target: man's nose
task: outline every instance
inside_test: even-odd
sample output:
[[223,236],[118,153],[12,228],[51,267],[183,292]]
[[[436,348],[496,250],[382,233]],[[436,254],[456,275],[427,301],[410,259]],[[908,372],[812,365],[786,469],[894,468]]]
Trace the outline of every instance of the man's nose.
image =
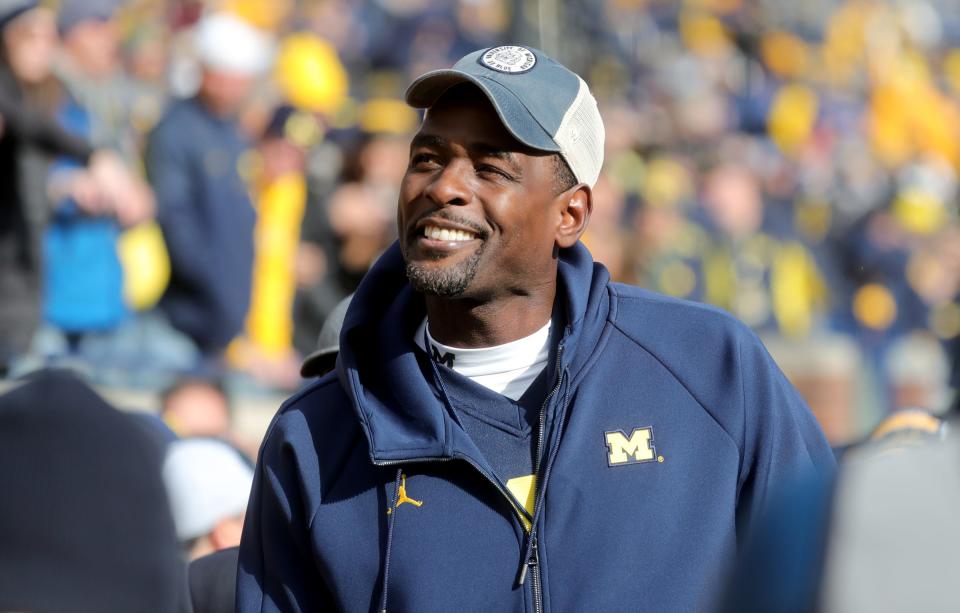
[[461,205],[467,204],[472,199],[472,192],[470,188],[470,175],[473,166],[466,160],[454,160],[447,164],[442,170],[435,174],[425,190],[425,195],[440,206]]

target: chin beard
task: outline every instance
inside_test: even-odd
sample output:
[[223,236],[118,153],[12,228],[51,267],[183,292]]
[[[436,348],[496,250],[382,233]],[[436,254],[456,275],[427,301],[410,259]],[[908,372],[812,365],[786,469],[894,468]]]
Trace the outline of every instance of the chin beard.
[[474,278],[478,270],[480,257],[483,250],[482,244],[467,260],[447,268],[432,269],[417,263],[407,261],[406,267],[406,275],[411,284],[416,291],[443,298],[452,298],[462,296]]

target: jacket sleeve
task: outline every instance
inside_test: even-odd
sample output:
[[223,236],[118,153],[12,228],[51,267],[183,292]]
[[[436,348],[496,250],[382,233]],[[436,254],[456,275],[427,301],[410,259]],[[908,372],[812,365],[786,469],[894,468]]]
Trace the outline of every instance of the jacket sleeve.
[[336,610],[329,593],[315,563],[308,526],[312,514],[300,493],[297,464],[292,447],[285,442],[278,423],[283,417],[282,412],[271,427],[261,451],[246,516],[239,555],[236,600],[236,613],[273,612],[319,612]]
[[202,168],[193,168],[184,138],[168,125],[161,124],[151,135],[146,158],[146,167],[149,180],[154,190],[157,204],[157,221],[161,228],[172,266],[177,272],[179,282],[186,282],[199,291],[205,291],[208,286],[218,282],[208,271],[207,242],[200,224],[201,217],[195,197],[193,173],[202,172]]
[[782,485],[809,476],[829,478],[836,469],[835,457],[818,423],[806,403],[782,372],[753,333],[745,332],[739,339],[737,352],[739,365],[743,418],[743,455],[738,486],[737,521],[740,540],[749,535],[753,522],[759,517]]
[[0,91],[0,117],[3,121],[4,130],[8,131],[20,140],[37,146],[47,153],[75,158],[86,164],[94,151],[85,138],[72,134],[60,126],[56,118],[42,115],[28,108],[25,102],[18,100],[7,91]]

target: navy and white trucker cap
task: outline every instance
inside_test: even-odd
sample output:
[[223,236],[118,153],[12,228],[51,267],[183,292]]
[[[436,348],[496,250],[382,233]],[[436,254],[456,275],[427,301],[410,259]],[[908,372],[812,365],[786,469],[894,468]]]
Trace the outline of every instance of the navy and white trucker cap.
[[528,47],[510,45],[479,50],[466,55],[451,68],[428,72],[415,80],[406,91],[406,102],[415,108],[430,108],[452,86],[467,82],[476,85],[489,99],[508,131],[520,142],[534,149],[560,153],[578,180],[592,187],[596,183],[603,161],[605,131],[596,102],[583,79],[539,50]]

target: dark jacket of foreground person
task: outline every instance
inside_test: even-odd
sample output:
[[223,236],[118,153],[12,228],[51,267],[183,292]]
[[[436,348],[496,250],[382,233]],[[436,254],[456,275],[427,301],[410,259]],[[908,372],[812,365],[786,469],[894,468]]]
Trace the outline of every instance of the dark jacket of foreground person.
[[159,445],[132,416],[115,410],[84,383],[65,373],[43,372],[0,397],[0,611],[95,613],[167,613],[189,610],[184,567],[160,473],[161,453]]

